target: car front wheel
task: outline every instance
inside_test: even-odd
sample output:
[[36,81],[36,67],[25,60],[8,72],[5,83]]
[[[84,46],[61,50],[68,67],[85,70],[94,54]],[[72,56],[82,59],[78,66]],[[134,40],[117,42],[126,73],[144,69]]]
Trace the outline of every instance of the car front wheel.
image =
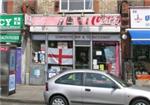
[[52,97],[51,101],[50,99],[50,104],[48,105],[69,105],[66,99],[62,96],[57,95],[57,96]]
[[147,101],[143,99],[141,99],[133,101],[131,105],[150,105],[150,102]]

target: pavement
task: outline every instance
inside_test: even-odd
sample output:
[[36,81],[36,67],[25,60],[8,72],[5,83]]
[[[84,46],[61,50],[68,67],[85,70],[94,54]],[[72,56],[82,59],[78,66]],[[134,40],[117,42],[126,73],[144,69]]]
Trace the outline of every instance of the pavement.
[[43,92],[45,88],[43,84],[43,86],[33,85],[35,86],[29,85],[24,85],[20,84],[22,85],[16,85],[16,93],[8,96],[0,96],[0,101],[15,102],[22,103],[26,103],[31,104],[29,103],[33,104],[31,103],[36,104],[45,104],[44,101]]
[[[36,85],[27,85],[19,84],[21,85],[16,85],[16,93],[8,96],[0,96],[0,101],[11,102],[24,103],[28,103],[29,105],[32,104],[40,104],[45,105],[44,101],[43,92],[45,88],[45,87],[43,84],[42,86]],[[146,82],[147,84],[148,85],[144,87],[150,87],[150,84]],[[141,81],[138,83],[141,84]],[[150,82],[149,80],[148,82]],[[141,86],[140,84],[139,86]]]

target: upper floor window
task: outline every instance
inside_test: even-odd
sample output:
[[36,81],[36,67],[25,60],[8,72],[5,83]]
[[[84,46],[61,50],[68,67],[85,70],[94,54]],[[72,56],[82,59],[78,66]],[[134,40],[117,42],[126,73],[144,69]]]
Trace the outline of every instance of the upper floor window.
[[0,13],[7,13],[7,0],[0,0],[0,4],[1,8]]
[[60,0],[60,12],[93,12],[93,0]]

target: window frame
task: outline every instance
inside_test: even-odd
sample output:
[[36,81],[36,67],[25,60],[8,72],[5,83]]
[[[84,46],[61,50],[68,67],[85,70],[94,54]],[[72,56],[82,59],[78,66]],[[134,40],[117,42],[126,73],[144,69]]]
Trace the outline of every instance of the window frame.
[[[73,73],[68,73],[63,75],[55,80],[55,83],[58,84],[66,85],[79,86],[83,86],[83,73],[81,72],[75,72]],[[60,78],[62,78],[68,75],[72,75],[73,74],[80,74],[82,76],[81,79],[81,83],[80,84],[76,84],[63,83],[58,80],[63,80]],[[71,82],[73,83],[73,81]],[[59,81],[59,82],[58,83],[58,81]]]
[[68,4],[70,4],[70,0],[67,0],[67,4],[68,8],[65,10],[66,9],[62,9],[62,0],[60,0],[59,6],[60,8],[59,7],[59,12],[63,13],[67,13],[65,12],[69,13],[73,13],[86,12],[94,12],[94,6],[93,8],[94,0],[91,0],[92,2],[91,6],[92,4],[91,9],[86,9],[85,4],[86,6],[86,2],[85,1],[87,0],[84,0],[84,7],[83,8],[85,9],[81,10],[83,9],[79,10],[69,10],[70,5]]

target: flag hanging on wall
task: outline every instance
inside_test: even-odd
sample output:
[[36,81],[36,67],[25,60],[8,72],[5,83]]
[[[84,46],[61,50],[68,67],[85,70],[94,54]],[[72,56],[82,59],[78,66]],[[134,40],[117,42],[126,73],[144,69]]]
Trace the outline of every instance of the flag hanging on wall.
[[48,48],[48,63],[51,64],[67,65],[72,65],[73,63],[73,50],[72,49],[68,49],[56,48]]

